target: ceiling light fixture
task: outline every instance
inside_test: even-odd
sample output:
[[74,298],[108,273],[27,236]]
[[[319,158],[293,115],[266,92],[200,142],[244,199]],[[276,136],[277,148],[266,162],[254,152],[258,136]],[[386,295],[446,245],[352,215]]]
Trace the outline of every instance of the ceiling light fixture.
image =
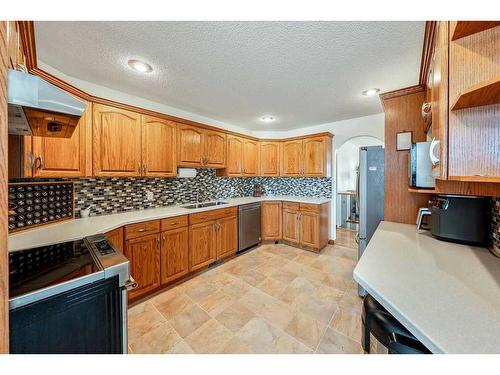
[[366,90],[362,92],[362,95],[367,96],[373,96],[379,93],[380,91],[380,89],[376,88],[373,88]]
[[275,121],[275,118],[272,116],[262,116],[260,119],[261,121],[266,123],[270,123]]
[[128,65],[133,69],[136,71],[143,73],[148,73],[152,72],[153,69],[152,66],[144,62],[139,60],[131,59],[132,60],[128,60]]

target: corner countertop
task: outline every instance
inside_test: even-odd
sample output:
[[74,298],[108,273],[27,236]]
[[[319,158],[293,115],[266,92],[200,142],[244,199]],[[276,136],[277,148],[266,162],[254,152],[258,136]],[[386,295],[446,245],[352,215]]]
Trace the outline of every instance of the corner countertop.
[[63,242],[77,240],[87,236],[99,233],[104,233],[120,227],[124,225],[146,221],[166,218],[206,211],[242,205],[250,203],[266,201],[285,201],[315,204],[322,204],[332,201],[329,199],[289,196],[268,196],[264,197],[248,197],[224,199],[220,200],[228,203],[228,204],[197,209],[188,209],[181,207],[186,204],[151,209],[139,210],[107,215],[93,216],[86,218],[75,219],[40,227],[9,235],[8,242],[9,251],[13,251],[48,245]]
[[415,225],[409,225],[383,221],[381,222],[354,271],[354,279],[375,298],[425,345],[434,353],[500,353],[500,260],[484,248],[470,246],[441,241],[432,237],[429,232],[416,229]]

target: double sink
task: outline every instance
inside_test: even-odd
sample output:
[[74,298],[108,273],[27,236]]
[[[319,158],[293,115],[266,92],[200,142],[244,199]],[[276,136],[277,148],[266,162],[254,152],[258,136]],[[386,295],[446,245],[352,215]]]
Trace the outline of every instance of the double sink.
[[182,208],[191,209],[195,209],[208,207],[217,206],[228,204],[227,202],[217,201],[215,202],[209,202],[199,203],[182,206],[181,205]]

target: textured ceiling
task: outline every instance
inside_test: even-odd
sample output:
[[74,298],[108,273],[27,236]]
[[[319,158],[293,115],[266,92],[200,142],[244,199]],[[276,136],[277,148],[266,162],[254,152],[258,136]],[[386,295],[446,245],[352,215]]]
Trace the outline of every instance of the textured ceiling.
[[[382,110],[378,97],[362,97],[361,91],[374,87],[387,91],[418,83],[418,78],[424,26],[424,22],[35,22],[35,30],[38,59],[71,76],[251,130],[286,130],[378,113]],[[128,69],[127,61],[134,58],[147,61],[155,68],[152,74],[140,74]],[[270,125],[260,122],[259,117],[270,114],[278,119]]]

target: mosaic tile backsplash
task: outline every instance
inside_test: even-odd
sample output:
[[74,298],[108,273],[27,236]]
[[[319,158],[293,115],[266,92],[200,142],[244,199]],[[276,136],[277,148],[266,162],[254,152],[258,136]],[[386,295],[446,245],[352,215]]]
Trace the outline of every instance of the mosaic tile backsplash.
[[[98,215],[122,212],[132,210],[161,207],[169,205],[196,202],[198,193],[200,201],[238,197],[253,196],[254,184],[261,184],[265,195],[292,195],[312,197],[331,198],[332,194],[332,178],[291,178],[269,177],[239,178],[217,177],[214,169],[197,169],[197,175],[193,178],[109,178],[105,179],[93,178],[75,179],[75,216],[80,217],[80,211],[88,206],[93,205],[91,215]],[[147,200],[147,191],[153,192],[154,198],[151,202]]]

